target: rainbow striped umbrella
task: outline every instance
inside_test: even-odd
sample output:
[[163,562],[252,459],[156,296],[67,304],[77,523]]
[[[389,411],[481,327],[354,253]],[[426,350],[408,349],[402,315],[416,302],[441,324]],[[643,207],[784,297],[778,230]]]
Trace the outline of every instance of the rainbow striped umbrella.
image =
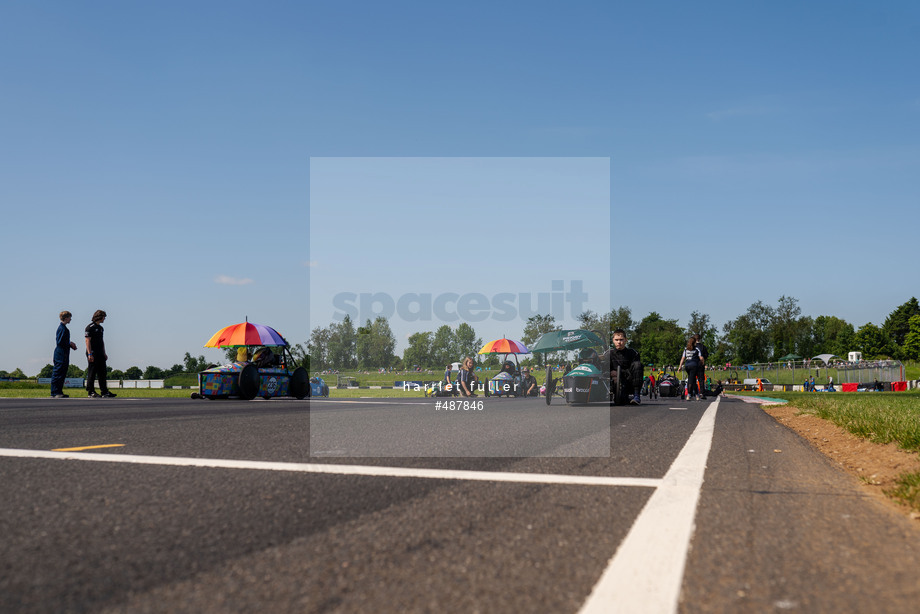
[[483,346],[483,348],[477,353],[482,354],[490,353],[507,354],[527,354],[531,352],[524,344],[519,341],[503,338],[491,341]]
[[204,347],[220,348],[246,346],[288,346],[287,342],[279,333],[269,326],[246,322],[225,327],[216,332],[207,342]]

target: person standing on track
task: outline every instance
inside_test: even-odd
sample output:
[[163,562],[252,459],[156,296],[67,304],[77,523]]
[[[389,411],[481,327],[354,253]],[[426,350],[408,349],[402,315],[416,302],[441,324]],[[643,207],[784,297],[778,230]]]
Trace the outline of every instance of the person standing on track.
[[704,364],[703,360],[696,346],[696,340],[695,336],[690,336],[681,357],[678,369],[685,368],[687,372],[688,400],[703,400],[698,388],[698,372]]
[[64,382],[68,370],[70,358],[70,350],[77,350],[77,345],[70,340],[70,332],[67,326],[72,320],[72,313],[66,310],[59,313],[59,317],[61,322],[56,333],[56,346],[53,355],[53,369],[51,379],[51,397],[58,398],[68,398],[68,395],[64,394],[63,389]]
[[[85,337],[88,366],[86,374],[86,389],[89,397],[93,398],[104,397],[115,397],[116,395],[108,390],[106,381],[107,373],[107,357],[104,344],[103,335],[104,330],[101,325],[106,319],[106,311],[98,310],[92,315],[92,322],[85,328]],[[100,395],[95,392],[94,385],[95,378],[99,380]]]
[[705,365],[708,360],[708,349],[704,343],[703,343],[701,335],[698,333],[694,335],[696,342],[696,347],[700,354],[702,362],[698,372],[698,392],[701,397],[705,397],[705,390],[706,392],[705,381],[706,377],[705,372]]

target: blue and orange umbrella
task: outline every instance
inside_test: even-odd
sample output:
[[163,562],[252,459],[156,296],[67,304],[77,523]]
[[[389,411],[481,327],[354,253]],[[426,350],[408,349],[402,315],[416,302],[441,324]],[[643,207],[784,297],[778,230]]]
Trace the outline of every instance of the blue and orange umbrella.
[[248,346],[288,346],[286,340],[275,330],[270,326],[246,322],[225,327],[217,331],[203,347],[219,348]]
[[482,354],[490,353],[503,354],[527,354],[531,352],[523,343],[519,341],[503,338],[491,341],[483,346],[483,348],[477,353]]

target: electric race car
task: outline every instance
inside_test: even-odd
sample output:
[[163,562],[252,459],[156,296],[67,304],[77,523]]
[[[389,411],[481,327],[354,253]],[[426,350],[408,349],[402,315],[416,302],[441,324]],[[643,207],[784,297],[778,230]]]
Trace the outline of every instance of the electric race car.
[[564,373],[562,377],[554,377],[552,366],[547,366],[545,384],[545,404],[550,405],[554,396],[562,397],[567,404],[578,405],[599,402],[622,404],[628,403],[629,392],[623,384],[623,379],[618,366],[616,384],[612,383],[609,374],[604,372],[606,366],[601,364],[595,347],[607,348],[604,339],[598,334],[592,331],[578,329],[546,332],[540,337],[531,349],[536,352],[570,351],[580,349],[578,365]]
[[[259,397],[266,399],[288,396],[300,399],[312,396],[329,396],[329,388],[321,378],[316,377],[310,378],[306,369],[302,367],[290,368],[295,362],[285,339],[272,328],[247,322],[226,327],[216,332],[204,347],[237,348],[237,359],[229,364],[211,367],[199,373],[199,390],[191,398],[221,399],[234,398],[249,400]],[[259,347],[254,353],[250,353],[250,347]]]

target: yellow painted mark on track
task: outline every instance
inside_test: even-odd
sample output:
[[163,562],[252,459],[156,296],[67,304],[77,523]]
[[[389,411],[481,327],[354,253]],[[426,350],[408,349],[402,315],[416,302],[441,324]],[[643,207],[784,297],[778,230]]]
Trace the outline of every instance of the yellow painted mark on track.
[[60,452],[79,451],[94,449],[108,448],[117,447],[123,447],[127,444],[106,444],[104,445],[99,445],[78,447],[66,448],[53,449],[52,451]]

